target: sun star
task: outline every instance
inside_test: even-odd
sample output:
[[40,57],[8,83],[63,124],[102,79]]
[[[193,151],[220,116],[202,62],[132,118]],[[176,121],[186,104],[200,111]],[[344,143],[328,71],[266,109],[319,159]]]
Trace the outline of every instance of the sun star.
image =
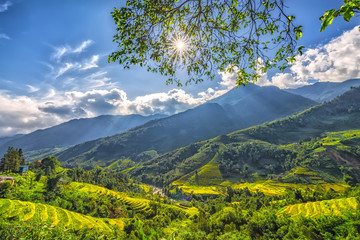
[[179,66],[186,62],[186,58],[189,57],[190,43],[190,41],[185,37],[181,35],[175,34],[171,36],[171,37],[166,45],[168,46],[169,53],[169,57],[168,57],[175,65]]
[[186,46],[184,42],[185,41],[179,40],[176,42],[176,45],[177,51],[181,51],[185,50]]

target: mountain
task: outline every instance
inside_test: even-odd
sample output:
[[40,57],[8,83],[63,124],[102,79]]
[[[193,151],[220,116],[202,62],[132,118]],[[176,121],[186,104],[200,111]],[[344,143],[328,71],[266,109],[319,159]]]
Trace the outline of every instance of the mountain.
[[334,99],[336,97],[341,95],[347,91],[352,87],[356,87],[360,86],[360,79],[353,79],[343,82],[339,83],[333,82],[319,82],[312,85],[302,87],[295,89],[286,89],[285,91],[305,97],[313,100],[320,103]]
[[309,106],[315,105],[315,103],[305,98],[299,98],[295,95],[282,90],[276,87],[260,87],[254,84],[250,84],[244,87],[234,88],[230,92],[208,102],[216,103],[222,106],[231,120],[233,120],[236,125],[233,129],[234,131],[240,129],[270,121],[286,116],[304,109]]
[[63,162],[64,166],[86,166],[86,167],[98,165],[105,166],[117,160],[129,157],[134,159],[139,154],[146,151],[153,150],[162,153],[199,141],[217,136],[222,134],[226,134],[236,130],[279,118],[297,112],[315,104],[315,102],[297,95],[292,94],[273,87],[260,87],[252,84],[246,87],[234,89],[220,97],[193,109],[165,118],[152,121],[123,133],[109,137],[83,143],[70,148],[57,154],[59,160]]
[[7,137],[1,137],[0,140],[0,146],[1,146],[6,143],[13,140],[17,139],[25,135],[23,134],[18,134],[13,136]]
[[[345,177],[355,182],[360,182],[360,88],[354,88],[341,96],[329,102],[312,107],[298,114],[268,123],[238,131],[212,139],[192,144],[182,148],[169,152],[137,165],[126,171],[143,182],[159,186],[176,185],[217,185],[227,182],[235,182],[254,181],[257,177],[266,178],[281,178],[285,181],[294,182],[342,182]],[[328,133],[337,131],[337,133]]]
[[135,114],[133,115],[125,115],[121,116],[111,115],[104,115],[93,118],[89,118],[75,119],[50,128],[35,131],[25,135],[19,135],[1,140],[0,152],[5,152],[8,146],[11,146],[24,149],[22,151],[33,151],[47,148],[64,147],[99,138],[113,135],[117,133],[123,132],[136,126],[141,125],[148,121],[159,118],[165,117],[165,115],[152,115],[147,117]]

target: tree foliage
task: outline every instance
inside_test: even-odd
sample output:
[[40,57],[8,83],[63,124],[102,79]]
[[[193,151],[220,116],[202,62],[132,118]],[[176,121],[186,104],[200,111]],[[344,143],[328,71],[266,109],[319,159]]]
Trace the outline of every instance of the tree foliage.
[[360,0],[344,0],[344,4],[337,11],[335,8],[327,11],[325,13],[320,19],[322,22],[322,26],[320,31],[324,31],[332,22],[334,18],[341,16],[342,16],[345,21],[349,22],[352,17],[353,17],[355,13],[359,13],[360,11]]
[[127,0],[126,6],[113,11],[112,16],[117,26],[117,33],[113,39],[118,45],[119,49],[110,55],[108,61],[117,61],[126,68],[136,65],[147,67],[148,71],[159,73],[168,77],[167,83],[177,83],[180,87],[183,83],[175,73],[185,71],[188,77],[184,84],[201,82],[205,78],[213,79],[218,72],[235,72],[237,76],[237,85],[244,85],[251,81],[256,81],[263,72],[275,67],[283,70],[295,60],[295,54],[301,53],[302,47],[297,48],[296,42],[302,35],[301,27],[293,24],[295,17],[286,14],[283,0],[266,0],[262,1],[250,0],[211,0],[207,1],[195,0],[163,0],[159,1],[145,0]]
[[0,164],[0,171],[5,171],[3,172],[9,171],[14,172],[18,172],[19,170],[20,165],[26,164],[25,163],[25,159],[23,155],[22,149],[16,149],[12,147],[9,147],[7,151],[1,159]]

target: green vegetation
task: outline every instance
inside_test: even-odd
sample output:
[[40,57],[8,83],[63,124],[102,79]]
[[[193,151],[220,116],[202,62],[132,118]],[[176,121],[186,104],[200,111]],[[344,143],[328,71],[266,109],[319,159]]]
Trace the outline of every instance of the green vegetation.
[[[360,100],[360,88],[354,88],[342,96],[332,101],[311,108],[299,114],[265,124],[238,131],[230,134],[193,144],[174,151],[161,155],[128,170],[129,174],[140,181],[149,184],[166,187],[173,185],[180,186],[198,185],[202,186],[211,185],[219,185],[225,181],[233,183],[255,182],[259,179],[270,180],[276,180],[286,183],[316,184],[325,182],[347,184],[353,185],[360,181],[360,177],[358,173],[360,169],[359,154],[360,137],[358,127],[360,120],[360,113],[358,104]],[[338,132],[327,132],[330,130],[338,130]]]
[[20,167],[20,165],[24,165],[25,163],[25,159],[23,155],[22,149],[16,149],[12,147],[9,147],[7,151],[1,159],[0,162],[0,171],[3,172],[18,172]]
[[349,22],[350,20],[355,14],[360,12],[360,1],[358,0],[344,0],[344,4],[337,11],[335,8],[327,11],[325,13],[320,19],[322,22],[322,26],[320,30],[320,31],[324,31],[332,22],[336,17],[342,16],[345,21]]
[[116,227],[121,230],[125,229],[124,228],[124,224],[122,220],[118,219],[106,219],[96,218],[73,212],[57,207],[45,204],[21,201],[17,200],[0,199],[0,206],[1,218],[7,220],[25,222],[37,219],[44,222],[49,221],[52,226],[59,226],[70,229],[74,231],[78,231],[87,228],[95,230],[97,232],[113,232],[112,228]]
[[[359,222],[360,170],[360,132],[358,124],[360,108],[356,105],[360,99],[359,89],[353,89],[342,97],[291,117],[197,143],[160,155],[154,151],[143,151],[130,159],[138,159],[136,163],[128,158],[103,168],[99,167],[89,170],[79,168],[67,169],[60,167],[56,157],[50,156],[30,164],[30,170],[23,174],[6,171],[0,183],[0,238],[49,239],[215,239],[357,239],[360,232]],[[336,112],[329,106],[337,107]],[[328,131],[330,127],[337,131]]]
[[289,214],[293,218],[302,216],[307,217],[312,217],[310,218],[325,216],[334,216],[345,215],[357,209],[358,207],[358,203],[355,197],[350,198],[334,199],[329,200],[325,200],[321,201],[304,203],[286,206],[285,208],[278,213],[278,215]]

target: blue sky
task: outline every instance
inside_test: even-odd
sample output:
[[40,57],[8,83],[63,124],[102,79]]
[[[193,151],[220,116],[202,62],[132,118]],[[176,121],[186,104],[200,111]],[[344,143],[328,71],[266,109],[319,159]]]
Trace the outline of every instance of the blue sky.
[[[110,14],[114,7],[120,7],[125,1],[102,0],[0,0],[0,137],[32,131],[36,129],[48,127],[74,118],[95,116],[103,114],[129,114],[133,113],[146,114],[162,113],[171,114],[182,111],[200,104],[213,97],[224,93],[234,85],[234,75],[220,75],[213,81],[207,81],[201,84],[187,86],[179,89],[174,85],[165,85],[165,78],[159,75],[150,73],[136,66],[130,70],[124,70],[116,63],[107,64],[107,57],[117,46],[111,41],[116,29]],[[304,34],[299,44],[305,46],[307,51],[293,68],[284,73],[264,74],[258,85],[275,85],[281,88],[290,88],[306,85],[314,81],[343,81],[350,78],[360,77],[356,59],[360,55],[356,47],[360,35],[354,29],[359,23],[359,16],[348,23],[338,18],[325,32],[319,33],[320,23],[318,19],[324,11],[341,5],[342,1],[337,0],[297,1],[287,0],[288,12],[297,16],[297,23],[303,26]]]

